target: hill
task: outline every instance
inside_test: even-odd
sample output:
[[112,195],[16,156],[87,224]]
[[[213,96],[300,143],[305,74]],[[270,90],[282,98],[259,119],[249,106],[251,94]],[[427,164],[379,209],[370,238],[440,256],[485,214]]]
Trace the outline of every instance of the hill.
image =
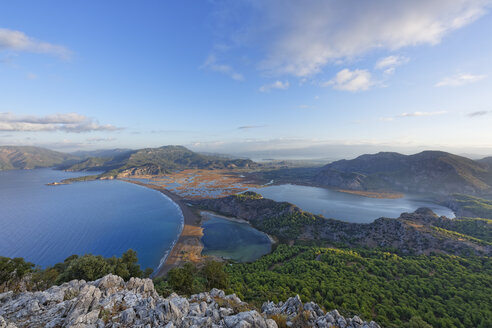
[[487,193],[492,190],[492,169],[482,162],[440,151],[426,151],[413,155],[407,155],[391,152],[382,152],[374,154],[360,156],[352,160],[342,160],[331,163],[321,168],[314,178],[314,182],[319,185],[354,190],[385,190],[411,192],[446,194],[459,193],[478,194]]
[[478,162],[482,164],[482,165],[486,165],[489,169],[492,169],[492,156],[488,157],[486,157],[477,161]]
[[45,167],[52,167],[57,165],[70,163],[72,164],[80,159],[79,157],[72,155],[54,151],[48,149],[28,146],[0,146],[0,170],[21,169],[31,169]]
[[182,146],[165,146],[157,148],[148,148],[126,152],[110,157],[91,157],[75,165],[68,167],[67,170],[74,171],[105,171],[104,176],[118,176],[122,177],[126,176],[155,175],[169,173],[177,170],[190,169],[221,169],[252,168],[258,166],[255,162],[245,159],[228,159],[223,157],[206,155],[196,153]]

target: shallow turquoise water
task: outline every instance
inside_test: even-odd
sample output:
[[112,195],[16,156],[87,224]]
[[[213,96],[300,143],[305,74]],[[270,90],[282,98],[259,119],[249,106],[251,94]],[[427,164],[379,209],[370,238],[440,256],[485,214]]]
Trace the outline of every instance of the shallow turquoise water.
[[217,256],[242,262],[248,262],[253,261],[271,251],[271,242],[267,235],[255,229],[246,223],[231,221],[209,213],[204,213],[210,218],[202,224],[204,231],[204,235],[201,240],[204,245],[203,254]]
[[397,199],[384,199],[370,198],[336,191],[328,189],[314,187],[285,184],[265,187],[251,190],[260,193],[263,197],[272,199],[276,201],[286,201],[294,204],[306,211],[316,214],[320,214],[327,218],[333,218],[345,221],[359,223],[369,223],[380,217],[398,218],[402,212],[412,212],[421,207],[427,207],[433,210],[436,214],[454,218],[455,216],[452,210],[428,201],[417,195],[405,195],[405,197]]
[[80,175],[80,173],[72,173],[47,169],[0,171],[0,256],[15,257],[23,257],[27,260],[42,266],[52,265],[63,260],[70,255],[90,253],[106,256],[119,256],[130,247],[138,252],[139,262],[143,267],[157,268],[162,258],[171,248],[182,228],[182,213],[176,204],[159,192],[144,187],[120,181],[94,181],[55,186],[48,186],[44,184]]

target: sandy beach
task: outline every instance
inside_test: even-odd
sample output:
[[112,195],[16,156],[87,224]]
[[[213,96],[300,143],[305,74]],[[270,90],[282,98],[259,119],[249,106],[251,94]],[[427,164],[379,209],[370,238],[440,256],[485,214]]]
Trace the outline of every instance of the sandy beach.
[[203,246],[200,240],[203,235],[203,230],[201,226],[202,218],[187,205],[185,199],[159,186],[144,183],[137,181],[128,180],[124,179],[124,181],[147,187],[161,192],[168,197],[179,206],[183,214],[184,220],[184,227],[177,241],[167,257],[165,262],[161,266],[154,274],[154,277],[159,277],[164,275],[172,268],[186,262],[200,262]]

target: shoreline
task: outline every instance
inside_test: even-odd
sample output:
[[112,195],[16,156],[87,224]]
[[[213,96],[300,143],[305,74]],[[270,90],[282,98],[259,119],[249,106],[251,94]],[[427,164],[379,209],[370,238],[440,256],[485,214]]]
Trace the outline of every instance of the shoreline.
[[200,242],[203,235],[203,228],[201,227],[202,219],[198,214],[187,205],[185,199],[157,185],[142,183],[144,182],[121,179],[123,181],[139,185],[145,187],[153,189],[160,192],[172,200],[181,210],[183,217],[183,228],[164,261],[152,275],[154,277],[160,277],[166,274],[171,269],[178,266],[183,263],[188,262],[198,262],[201,258],[201,253],[204,245]]

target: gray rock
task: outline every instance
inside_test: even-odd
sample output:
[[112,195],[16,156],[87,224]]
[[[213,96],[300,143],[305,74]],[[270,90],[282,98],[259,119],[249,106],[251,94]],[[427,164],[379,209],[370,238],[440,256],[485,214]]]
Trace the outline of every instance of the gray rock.
[[261,308],[261,313],[253,310],[237,313],[237,304],[249,308],[235,294],[227,295],[221,290],[213,289],[208,293],[200,293],[187,298],[173,294],[166,298],[159,297],[150,279],[131,278],[126,284],[119,276],[108,275],[93,282],[74,281],[50,288],[42,292],[23,292],[15,294],[11,292],[0,294],[0,328],[48,327],[46,328],[71,327],[80,328],[84,327],[104,328],[135,327],[144,328],[159,327],[176,328],[206,327],[219,328],[277,328],[276,322],[268,317],[274,314],[284,315],[287,319],[287,326],[299,327],[299,322],[296,317],[301,313],[306,320],[302,324],[309,327],[348,327],[347,322],[354,328],[380,328],[375,322],[368,323],[356,316],[351,319],[345,319],[335,310],[325,314],[317,304],[310,302],[303,305],[299,296],[290,298],[283,303],[265,302]]

